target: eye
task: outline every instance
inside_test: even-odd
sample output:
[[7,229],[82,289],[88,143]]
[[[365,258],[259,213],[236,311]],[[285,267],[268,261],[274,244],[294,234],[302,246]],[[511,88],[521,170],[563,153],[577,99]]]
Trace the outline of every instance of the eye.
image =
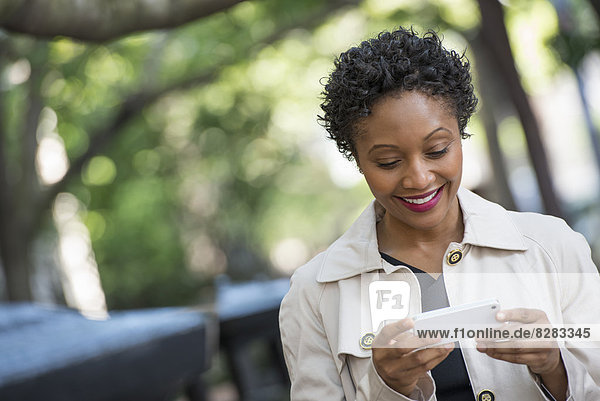
[[445,148],[439,151],[431,152],[427,153],[427,156],[433,159],[441,158],[443,156],[448,152],[448,147]]
[[401,160],[393,160],[395,161],[384,163],[376,163],[378,167],[386,169],[390,169],[395,167],[400,161]]

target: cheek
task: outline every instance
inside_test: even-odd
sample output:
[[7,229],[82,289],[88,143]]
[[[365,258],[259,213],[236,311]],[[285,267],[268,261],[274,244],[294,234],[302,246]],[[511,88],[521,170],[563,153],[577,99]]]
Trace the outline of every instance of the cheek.
[[461,162],[457,162],[452,166],[451,173],[454,178],[460,178],[462,175],[462,164]]
[[462,166],[463,162],[462,149],[460,149],[453,157],[449,162],[445,170],[446,170],[449,178],[460,179],[462,175]]
[[389,193],[395,189],[396,183],[394,179],[392,174],[387,174],[384,172],[378,172],[376,173],[371,173],[369,174],[365,173],[365,179],[371,191],[374,195],[379,194]]

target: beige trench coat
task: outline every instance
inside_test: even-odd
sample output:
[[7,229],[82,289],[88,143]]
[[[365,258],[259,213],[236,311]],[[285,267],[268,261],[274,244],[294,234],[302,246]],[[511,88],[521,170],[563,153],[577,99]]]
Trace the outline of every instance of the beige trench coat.
[[[292,277],[290,290],[281,304],[280,323],[283,348],[291,380],[291,401],[435,400],[435,384],[430,375],[420,380],[414,393],[408,398],[389,388],[376,373],[371,358],[371,351],[360,347],[360,338],[372,329],[368,299],[365,295],[364,286],[374,280],[401,280],[410,283],[410,315],[420,312],[420,292],[415,275],[406,267],[390,265],[379,256],[376,233],[376,222],[384,212],[375,200],[361,215],[345,234],[324,251],[296,271]],[[584,238],[570,229],[561,219],[537,214],[509,212],[461,187],[457,195],[463,214],[465,229],[463,242],[449,244],[448,252],[460,247],[464,256],[458,264],[451,266],[445,261],[442,267],[450,306],[495,297],[503,308],[528,307],[544,310],[552,323],[600,324],[600,278],[591,258],[589,248]],[[495,360],[471,347],[461,346],[476,401],[479,394],[486,389],[494,393],[496,401],[533,400],[546,400],[534,375],[530,374],[526,366]],[[568,341],[561,350],[569,381],[569,400],[600,400],[600,343],[575,348]]]

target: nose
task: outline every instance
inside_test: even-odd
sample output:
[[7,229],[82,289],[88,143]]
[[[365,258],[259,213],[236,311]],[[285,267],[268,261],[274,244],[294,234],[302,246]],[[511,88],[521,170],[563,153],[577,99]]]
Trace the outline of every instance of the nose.
[[422,160],[412,160],[405,164],[405,167],[402,172],[401,183],[405,189],[414,189],[419,190],[424,189],[428,189],[433,181],[435,181],[435,176],[428,166],[426,161]]

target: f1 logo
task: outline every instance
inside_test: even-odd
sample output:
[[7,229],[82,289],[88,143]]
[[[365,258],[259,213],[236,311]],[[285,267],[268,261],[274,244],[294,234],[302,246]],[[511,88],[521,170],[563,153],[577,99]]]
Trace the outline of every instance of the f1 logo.
[[373,330],[378,331],[381,323],[387,320],[398,320],[403,319],[408,316],[409,311],[410,291],[410,287],[408,283],[404,281],[374,281],[369,284],[369,296],[372,326]]

